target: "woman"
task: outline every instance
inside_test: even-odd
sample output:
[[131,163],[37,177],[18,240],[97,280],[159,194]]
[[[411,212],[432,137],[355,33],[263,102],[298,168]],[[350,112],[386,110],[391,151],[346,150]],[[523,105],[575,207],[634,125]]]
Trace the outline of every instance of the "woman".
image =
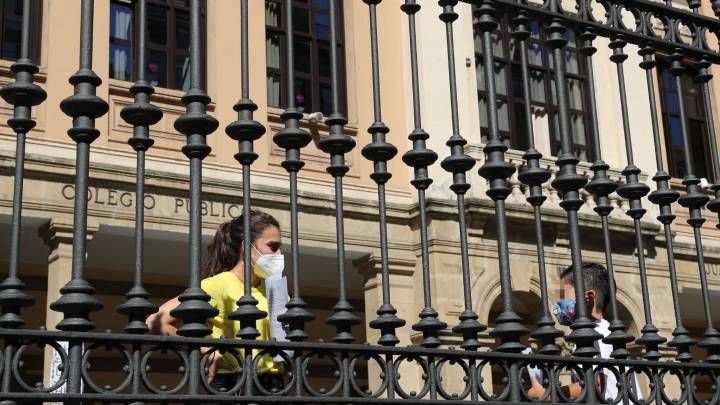
[[[237,300],[244,295],[244,268],[243,257],[246,246],[244,242],[243,215],[221,225],[216,234],[203,267],[202,289],[211,296],[209,303],[218,310],[218,315],[207,320],[212,329],[211,338],[234,338],[240,328],[239,322],[228,319],[229,314],[237,309]],[[257,306],[260,310],[268,312],[268,306],[263,279],[268,275],[282,271],[283,259],[281,251],[281,236],[278,221],[267,213],[253,210],[250,213],[250,240],[253,269],[252,286],[252,295],[258,302]],[[234,387],[240,375],[239,365],[236,357],[229,353],[222,354],[215,352],[208,362],[208,381],[215,390],[229,390]],[[157,313],[150,315],[146,322],[152,333],[166,333],[174,336],[181,321],[171,316],[170,312],[180,304],[177,297],[163,304]],[[271,356],[264,355],[258,365],[259,379],[264,388],[268,390],[283,388],[282,365],[275,362]],[[270,340],[270,330],[268,318],[257,320],[256,327],[260,334],[257,340]]]

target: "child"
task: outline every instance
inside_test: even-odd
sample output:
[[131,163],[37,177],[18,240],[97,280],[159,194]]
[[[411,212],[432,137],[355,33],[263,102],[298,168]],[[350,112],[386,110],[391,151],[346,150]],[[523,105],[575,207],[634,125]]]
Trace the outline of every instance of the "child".
[[[583,262],[581,268],[585,293],[585,302],[589,312],[588,316],[595,324],[595,331],[605,337],[610,334],[609,323],[605,318],[604,314],[610,299],[609,288],[610,279],[607,271],[603,265],[591,262]],[[570,326],[575,320],[575,315],[576,296],[575,292],[573,267],[569,266],[560,273],[560,298],[553,306],[553,312],[561,325]],[[603,369],[596,382],[598,389],[604,399],[612,401],[616,399],[618,395],[617,380],[614,373],[608,369]],[[532,387],[527,394],[532,397],[539,397],[543,395],[545,390],[541,383],[543,373],[535,368],[527,368],[531,378]],[[580,396],[582,389],[577,374],[573,371],[571,375],[572,383],[566,386],[561,387],[563,394],[571,398],[576,398]],[[613,350],[612,346],[599,339],[594,344],[600,358],[609,359]],[[641,400],[635,376],[630,388]]]

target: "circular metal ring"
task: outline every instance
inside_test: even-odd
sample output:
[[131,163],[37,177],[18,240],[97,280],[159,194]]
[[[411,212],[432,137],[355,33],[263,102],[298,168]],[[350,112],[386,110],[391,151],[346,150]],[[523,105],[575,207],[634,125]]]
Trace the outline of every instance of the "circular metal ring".
[[[351,386],[356,393],[361,396],[367,398],[378,398],[387,388],[389,384],[389,376],[387,364],[387,361],[376,354],[362,354],[358,353],[351,357],[349,367],[349,379]],[[382,381],[379,388],[375,391],[368,390],[364,391],[359,387],[355,379],[356,375],[355,370],[357,362],[363,359],[367,361],[373,358],[380,368],[380,374]],[[394,375],[398,375],[393,367]]]
[[[342,388],[342,384],[345,377],[345,373],[342,364],[335,354],[331,352],[312,351],[303,356],[301,364],[301,371],[303,375],[302,380],[304,388],[312,395],[318,397],[329,397],[334,395]],[[309,382],[308,378],[304,377],[308,374],[308,367],[311,359],[317,356],[318,358],[327,357],[333,362],[336,367],[336,384],[329,390],[322,389],[316,390]]]
[[[688,390],[685,381],[686,375],[683,370],[679,369],[665,369],[660,373],[659,380],[662,388],[661,393],[663,400],[666,404],[673,405],[680,405],[685,403],[688,397]],[[665,380],[665,376],[672,375],[678,378],[680,384],[681,390],[680,397],[676,400],[671,399],[665,390],[666,385]]]
[[281,389],[275,392],[266,390],[259,381],[259,373],[257,372],[260,360],[267,355],[271,357],[280,356],[286,364],[293,364],[293,360],[284,350],[279,350],[263,349],[254,358],[252,364],[252,370],[251,375],[257,389],[263,396],[281,396],[287,394],[292,389],[295,384],[297,376],[293,372],[290,379],[286,385]]
[[[629,368],[625,374],[625,378],[627,387],[628,397],[631,402],[636,405],[649,405],[655,402],[656,391],[658,388],[658,382],[655,373],[643,366],[634,366]],[[636,378],[636,374],[644,374],[650,378],[650,392],[647,399],[640,399],[634,389],[630,389],[630,384],[634,384]]]
[[[587,394],[587,385],[585,382],[585,377],[584,372],[575,364],[570,365],[566,364],[564,365],[559,365],[554,369],[553,374],[554,379],[552,383],[556,385],[554,388],[559,398],[561,398],[563,402],[573,402],[578,403],[583,402]],[[573,372],[577,376],[581,389],[580,393],[577,398],[571,398],[564,394],[561,386],[560,385],[560,374],[562,370],[568,370],[572,374]]]
[[[716,373],[715,375],[709,373],[705,370],[693,370],[690,375],[690,387],[688,387],[690,394],[696,403],[703,405],[714,405],[718,403],[720,398],[720,393],[717,387],[720,384],[719,377]],[[696,380],[698,376],[705,376],[709,377],[712,382],[714,379],[714,384],[716,388],[713,391],[713,397],[709,400],[704,400],[698,397],[698,395],[695,389],[697,385]]]
[[[82,357],[81,366],[81,374],[83,379],[88,386],[98,393],[118,393],[126,389],[131,384],[134,372],[132,365],[132,358],[128,351],[122,346],[115,344],[109,344],[95,343],[86,349]],[[95,349],[99,348],[101,347],[108,351],[116,349],[124,355],[127,367],[126,372],[127,376],[119,386],[114,389],[108,389],[100,388],[90,377],[89,372],[90,366],[89,359]]]
[[408,354],[403,354],[397,358],[393,365],[393,371],[395,376],[399,376],[400,365],[405,362],[410,363],[417,362],[423,373],[422,378],[425,382],[419,392],[412,391],[408,392],[404,390],[399,382],[399,378],[396,379],[396,383],[394,384],[395,390],[403,399],[420,399],[426,396],[430,389],[430,376],[429,361],[418,355]]
[[[217,348],[212,348],[204,353],[201,359],[200,373],[201,375],[201,382],[207,391],[214,395],[232,395],[236,393],[241,389],[245,382],[245,363],[239,354],[236,349],[224,350]],[[208,359],[211,354],[214,356],[218,351],[221,356],[225,353],[229,353],[237,360],[240,367],[240,373],[241,375],[236,384],[228,391],[220,391],[212,387],[212,385],[208,382],[207,367]]]
[[[525,361],[520,364],[520,370],[530,367],[535,368],[540,368],[543,375],[543,380],[541,383],[544,389],[543,395],[539,397],[530,397],[524,389],[521,390],[521,394],[526,401],[533,402],[545,403],[552,393],[552,386],[548,376],[551,376],[550,369],[547,364],[540,361],[528,360],[530,361]],[[518,376],[520,380],[519,383],[522,383],[522,371],[520,371]]]
[[24,381],[19,372],[20,358],[27,348],[34,343],[28,341],[20,346],[14,356],[12,362],[12,372],[18,384],[25,390],[31,392],[42,392],[49,393],[54,391],[63,386],[66,382],[69,371],[68,362],[69,357],[64,348],[57,341],[41,342],[38,344],[49,345],[57,352],[60,357],[61,363],[59,367],[61,367],[61,374],[57,381],[49,387],[44,387],[40,388],[32,387]]
[[[153,393],[169,395],[179,393],[185,386],[189,379],[189,360],[187,354],[179,350],[172,348],[161,346],[154,346],[145,353],[142,359],[140,367],[140,375],[143,383],[147,389]],[[169,351],[175,354],[182,362],[181,371],[183,375],[177,386],[171,389],[162,389],[157,387],[151,383],[148,374],[148,363],[153,353],[158,351],[164,352]]]
[[[599,401],[604,404],[616,404],[625,398],[626,391],[628,393],[626,379],[622,373],[614,366],[596,365],[593,370],[593,375],[594,381],[598,381],[600,374],[605,374],[605,371],[609,371],[614,377],[616,382],[617,393],[613,399],[606,399],[604,393],[600,391],[598,384],[595,384],[596,396]],[[606,384],[605,391],[607,391],[607,379],[605,383]]]
[[[445,357],[438,361],[437,364],[435,377],[438,393],[444,398],[448,400],[461,400],[466,398],[471,392],[471,371],[469,366],[462,358],[453,356],[449,357]],[[457,393],[451,394],[446,391],[443,385],[442,376],[442,370],[445,364],[455,365],[455,364],[459,365],[465,374],[463,378],[465,385],[464,390],[458,394]]]
[[483,370],[487,367],[497,366],[501,368],[505,374],[507,380],[509,381],[510,375],[510,369],[506,363],[501,361],[494,363],[490,360],[483,360],[476,370],[476,380],[478,385],[477,387],[479,395],[486,401],[504,401],[510,396],[510,383],[506,384],[502,391],[499,395],[487,393],[483,386],[484,379],[482,375]]

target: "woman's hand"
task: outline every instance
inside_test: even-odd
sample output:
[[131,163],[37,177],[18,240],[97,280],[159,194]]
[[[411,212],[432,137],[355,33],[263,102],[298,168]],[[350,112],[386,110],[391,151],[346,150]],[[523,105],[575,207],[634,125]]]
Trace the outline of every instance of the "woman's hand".
[[180,304],[178,297],[176,297],[161,305],[157,313],[152,314],[145,320],[151,334],[159,334],[166,333],[172,336],[177,335],[177,327],[179,324],[179,320],[171,316],[170,312]]
[[222,360],[222,356],[217,354],[219,352],[213,352],[210,357],[207,363],[207,372],[208,384],[211,384],[214,379],[218,369],[223,368],[228,369],[227,363]]

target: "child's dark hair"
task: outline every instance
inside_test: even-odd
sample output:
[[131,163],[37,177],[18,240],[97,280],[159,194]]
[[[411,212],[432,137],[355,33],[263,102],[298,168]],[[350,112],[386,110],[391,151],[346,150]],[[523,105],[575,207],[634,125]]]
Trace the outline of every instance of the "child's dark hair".
[[[596,292],[595,305],[598,309],[605,313],[609,300],[609,285],[610,281],[607,269],[601,264],[594,262],[583,262],[581,266],[584,288],[586,291],[591,289]],[[560,275],[560,279],[567,279],[573,286],[574,280],[573,266],[571,265],[561,271]]]
[[[203,265],[202,274],[203,278],[211,277],[222,272],[227,271],[235,267],[240,260],[240,246],[244,237],[244,218],[242,214],[240,216],[222,224],[218,229],[215,235],[212,243],[208,248],[208,256]],[[261,233],[270,227],[277,227],[279,230],[279,224],[277,220],[269,214],[256,210],[250,210],[250,243],[253,244]]]

